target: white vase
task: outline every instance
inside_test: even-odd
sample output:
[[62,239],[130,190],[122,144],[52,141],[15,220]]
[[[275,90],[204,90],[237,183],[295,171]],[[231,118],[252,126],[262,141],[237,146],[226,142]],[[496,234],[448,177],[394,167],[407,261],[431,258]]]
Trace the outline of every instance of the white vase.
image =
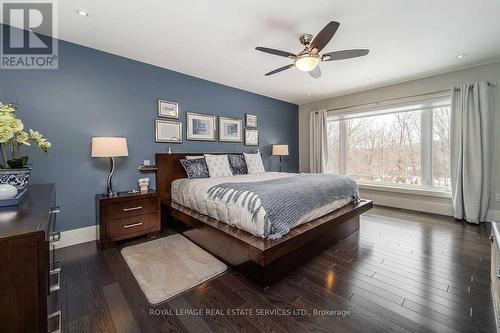
[[17,188],[15,186],[7,184],[1,184],[0,187],[0,200],[9,199],[15,198],[18,192]]

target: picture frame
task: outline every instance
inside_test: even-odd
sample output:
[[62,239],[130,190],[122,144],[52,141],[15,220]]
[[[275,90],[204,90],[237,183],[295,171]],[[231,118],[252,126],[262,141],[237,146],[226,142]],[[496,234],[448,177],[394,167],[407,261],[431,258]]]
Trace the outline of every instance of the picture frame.
[[219,141],[224,142],[242,142],[243,123],[242,119],[229,117],[219,116]]
[[157,102],[158,113],[158,117],[167,118],[172,118],[179,119],[179,107],[177,102],[167,101],[169,100],[158,99]]
[[186,112],[186,136],[187,140],[194,141],[216,141],[217,135],[217,117],[213,115],[198,113]]
[[245,116],[245,126],[248,127],[252,128],[256,128],[258,127],[257,120],[257,115],[253,115],[253,114],[246,113]]
[[257,129],[245,129],[245,143],[243,143],[247,146],[258,146],[259,144],[259,130]]
[[182,143],[182,122],[174,121],[157,119],[155,121],[155,142],[160,143]]

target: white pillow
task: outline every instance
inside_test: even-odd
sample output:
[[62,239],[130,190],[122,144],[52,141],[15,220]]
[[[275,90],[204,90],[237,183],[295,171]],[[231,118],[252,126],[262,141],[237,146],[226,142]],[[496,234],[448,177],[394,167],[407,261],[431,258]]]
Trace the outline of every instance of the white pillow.
[[249,154],[245,153],[244,152],[245,161],[247,165],[248,173],[249,174],[258,174],[265,173],[265,171],[260,153]]
[[195,159],[204,158],[204,156],[202,155],[196,156],[192,155],[188,155],[184,157],[187,159]]
[[233,175],[230,167],[229,162],[227,155],[215,155],[205,154],[204,156],[209,172],[209,177],[214,177],[231,176]]

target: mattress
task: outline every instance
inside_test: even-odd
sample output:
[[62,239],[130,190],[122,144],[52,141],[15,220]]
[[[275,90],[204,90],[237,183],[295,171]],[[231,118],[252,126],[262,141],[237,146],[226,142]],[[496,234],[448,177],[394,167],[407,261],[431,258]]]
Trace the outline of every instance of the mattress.
[[[211,199],[208,194],[209,189],[218,184],[234,182],[254,182],[263,181],[293,176],[298,175],[293,173],[267,172],[263,174],[239,175],[224,177],[218,177],[194,179],[177,179],[172,184],[171,190],[172,200],[177,203],[203,214],[260,237],[264,237],[265,216],[266,214],[265,210],[261,210],[255,218],[251,213],[237,202],[225,202],[227,200]],[[311,211],[298,220],[293,227],[306,223],[329,213],[352,202],[353,198],[345,198],[336,200]]]

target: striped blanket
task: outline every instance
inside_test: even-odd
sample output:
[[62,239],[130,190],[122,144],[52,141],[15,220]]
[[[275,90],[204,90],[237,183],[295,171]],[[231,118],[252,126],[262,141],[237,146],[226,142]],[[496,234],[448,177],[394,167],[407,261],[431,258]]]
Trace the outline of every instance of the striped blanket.
[[300,174],[300,175],[258,182],[221,183],[207,190],[211,199],[217,199],[240,204],[248,210],[255,217],[261,210],[265,210],[265,229],[264,236],[270,239],[277,239],[287,234],[304,215],[319,207],[323,206],[339,199],[352,198],[356,203],[359,199],[358,188],[356,183],[351,177],[328,174]]

